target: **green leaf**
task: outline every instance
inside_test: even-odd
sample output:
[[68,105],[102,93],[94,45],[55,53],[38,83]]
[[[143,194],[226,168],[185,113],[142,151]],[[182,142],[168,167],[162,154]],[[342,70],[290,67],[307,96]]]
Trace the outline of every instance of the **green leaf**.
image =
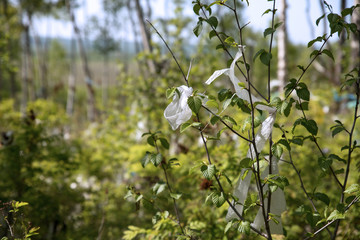
[[169,99],[173,97],[177,89],[178,88],[172,87],[174,88],[170,88],[166,90],[166,98]]
[[159,138],[160,141],[162,146],[166,149],[169,149],[169,145],[168,141],[164,138]]
[[213,194],[212,197],[212,201],[215,206],[219,208],[220,207],[226,202],[224,201],[226,201],[224,196],[222,192],[220,193],[217,192]]
[[213,30],[211,31],[210,31],[209,35],[209,39],[212,39],[215,35],[216,37],[216,32],[217,31]]
[[247,105],[245,101],[239,98],[237,100],[237,106],[244,112],[250,114],[251,112],[251,110]]
[[210,25],[216,29],[216,28],[218,25],[218,21],[216,17],[212,16],[213,17],[210,17],[207,21]]
[[270,213],[269,214],[269,219],[273,221],[274,221],[275,224],[279,224],[279,220],[277,219],[280,219],[280,216]]
[[324,172],[328,171],[328,170],[332,164],[333,160],[332,162],[332,159],[323,157],[319,157],[321,158],[318,158],[318,164],[322,171]]
[[193,30],[193,32],[197,38],[199,36],[201,32],[203,27],[202,20],[199,20],[197,23],[197,24]]
[[233,222],[231,221],[229,222],[228,222],[224,230],[224,233],[225,235],[232,226]]
[[221,49],[225,49],[223,50],[227,49],[222,43],[216,46],[216,50]]
[[319,200],[323,202],[327,205],[329,206],[330,202],[330,199],[326,194],[318,192],[314,194],[314,197],[318,200]]
[[310,99],[310,93],[308,89],[306,88],[302,88],[300,89],[296,89],[296,94],[297,92],[298,97],[306,101],[309,101]]
[[356,194],[360,193],[360,185],[358,184],[353,184],[347,188],[344,192],[344,193],[349,194],[358,193]]
[[341,211],[335,210],[332,212],[331,213],[327,219],[327,221],[331,221],[339,219],[345,219],[345,214],[340,212]]
[[254,56],[253,60],[255,63],[256,58],[261,55],[261,54],[265,52],[265,50],[264,49],[260,49]]
[[210,122],[213,126],[214,125],[220,120],[220,117],[216,116],[213,116],[210,120]]
[[276,143],[272,145],[272,149],[271,149],[274,156],[278,158],[279,159],[280,159],[283,152],[283,148],[279,145],[281,144]]
[[265,52],[262,52],[260,56],[260,60],[264,65],[269,66],[270,62],[272,58],[272,54],[268,52],[264,51]]
[[201,8],[199,4],[195,4],[194,3],[193,10],[196,15],[199,15],[199,12]]
[[279,22],[274,25],[274,29],[276,29],[282,25],[283,23],[284,22]]
[[139,202],[143,197],[143,195],[141,194],[139,195],[138,196],[135,200],[135,202]]
[[273,10],[271,9],[267,9],[267,10],[263,12],[262,16],[266,14],[267,14]]
[[344,159],[339,157],[339,156],[334,154],[330,154],[328,157],[329,159],[336,160],[340,162],[342,162],[346,164],[346,160],[344,160]]
[[285,87],[284,86],[285,90],[285,95],[287,96],[290,92],[291,91],[296,87],[297,80],[293,78],[292,79],[291,78]]
[[297,145],[302,146],[304,141],[303,138],[294,136],[290,141],[292,142],[290,143],[293,143]]
[[154,153],[150,155],[150,160],[154,165],[156,168],[162,161],[162,155],[161,153],[155,154]]
[[160,183],[156,183],[153,187],[152,189],[155,194],[156,195],[157,195],[164,191],[166,186],[166,184],[162,182],[158,182]]
[[150,145],[155,147],[155,142],[154,135],[150,135],[147,139],[147,143]]
[[211,108],[209,109],[216,112],[218,111],[219,105],[217,101],[215,100],[208,100],[205,105],[209,108]]
[[232,125],[237,125],[237,122],[231,117],[227,115],[226,115],[222,117],[223,121],[224,121]]
[[141,159],[141,164],[144,169],[146,165],[150,162],[150,158],[151,154],[150,152],[146,152],[145,156]]
[[253,163],[252,159],[249,158],[245,158],[241,160],[239,166],[241,169],[244,168],[251,168],[251,167]]
[[339,133],[345,130],[346,129],[342,126],[336,125],[338,126],[332,127],[332,137],[333,137]]
[[250,222],[245,221],[241,221],[239,225],[238,230],[241,233],[245,233],[246,235],[250,235]]
[[226,43],[231,46],[235,46],[234,47],[238,45],[235,41],[233,37],[228,37],[223,41]]
[[280,113],[284,114],[287,118],[288,117],[291,111],[292,105],[295,101],[293,98],[290,98],[288,103],[286,100],[283,101],[280,109]]
[[343,18],[347,16],[347,15],[351,15],[352,14],[354,9],[352,8],[346,8],[342,10],[341,13],[341,14]]
[[203,175],[206,179],[211,180],[212,176],[213,177],[215,173],[215,166],[213,165],[202,165],[200,171],[201,169],[201,171]]
[[312,53],[310,54],[310,58],[314,56],[316,56],[320,53],[319,52],[318,50],[316,50],[312,51]]
[[316,24],[318,27],[318,25],[322,18],[323,19],[325,16],[325,14],[324,14],[316,20]]
[[285,139],[280,139],[278,142],[278,144],[280,144],[284,146],[284,148],[285,146],[288,151],[292,150],[291,149],[289,142]]
[[183,123],[180,127],[180,133],[184,132],[184,131],[190,127],[192,125],[190,123],[186,122],[187,123]]
[[226,99],[231,98],[233,94],[232,93],[229,89],[221,89],[218,93],[218,98],[221,102],[225,100]]
[[317,38],[310,41],[309,42],[307,46],[309,48],[316,42],[322,42],[323,38],[324,37],[317,37]]
[[275,31],[275,29],[271,28],[266,28],[264,31],[263,35],[264,35],[265,38],[266,36],[274,33]]
[[223,111],[227,109],[227,107],[231,104],[232,100],[231,98],[228,99],[223,102],[222,111],[223,109]]
[[334,61],[335,61],[334,57],[331,51],[327,49],[323,49],[325,50],[322,50],[321,54],[322,53],[326,55],[332,59]]
[[202,105],[202,102],[200,97],[198,96],[190,96],[187,101],[189,108],[196,114],[198,114],[200,109]]
[[175,199],[176,200],[180,199],[180,198],[182,195],[182,193],[170,193],[171,198]]
[[303,121],[302,124],[306,129],[310,133],[315,136],[317,135],[318,131],[318,127],[315,121],[313,120],[306,120],[308,121]]

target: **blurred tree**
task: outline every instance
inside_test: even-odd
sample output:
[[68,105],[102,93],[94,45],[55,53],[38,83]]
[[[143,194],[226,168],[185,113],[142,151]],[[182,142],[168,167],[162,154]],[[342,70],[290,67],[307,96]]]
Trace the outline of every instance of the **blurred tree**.
[[[118,49],[118,44],[112,36],[111,32],[116,30],[110,28],[110,20],[107,13],[102,21],[98,18],[94,17],[91,20],[91,28],[95,32],[95,36],[94,45],[95,50],[103,56],[103,65],[102,88],[102,104],[105,111],[107,107],[108,96],[109,80],[109,58],[110,54]],[[108,9],[108,6],[103,6],[104,10]],[[103,4],[107,4],[104,1]]]
[[286,28],[287,16],[286,12],[287,10],[287,4],[286,0],[281,0],[281,7],[279,20],[282,24],[281,25],[278,29],[277,36],[278,58],[277,65],[277,77],[279,81],[279,91],[282,92],[286,83],[288,79],[287,68],[287,43],[288,39],[287,34],[287,26]]
[[19,42],[21,30],[21,26],[19,22],[19,15],[18,9],[10,2],[5,0],[0,3],[0,98],[4,97],[6,98],[11,97],[15,99],[16,97],[17,86],[16,81],[16,75],[20,62],[19,54],[20,46]]
[[[151,37],[149,29],[146,26],[142,5],[141,5],[139,0],[135,0],[135,9],[138,20],[138,22],[140,29],[142,41],[143,49],[145,53],[150,54],[153,52],[153,47],[151,41]],[[147,58],[147,62],[149,69],[150,74],[154,74],[156,71],[156,65],[155,61],[151,58]],[[150,5],[147,6],[150,8]]]
[[[340,35],[338,46],[336,54],[337,54],[335,65],[334,74],[335,75],[333,80],[335,85],[340,85],[342,77],[341,74],[343,71],[344,67],[345,47],[346,34],[347,34],[344,30]],[[346,0],[341,0],[340,3],[340,10],[343,11],[346,7]]]
[[[356,24],[357,28],[357,34],[353,34],[351,37],[351,43],[350,41],[351,49],[351,64],[350,69],[352,69],[356,67],[360,67],[360,9],[358,8],[356,8],[352,16],[352,22]],[[360,0],[354,0],[354,5],[360,4]]]
[[96,102],[94,84],[94,80],[93,80],[91,71],[88,64],[88,60],[84,44],[82,39],[80,30],[77,25],[75,16],[73,8],[76,1],[67,0],[66,3],[67,10],[72,22],[74,32],[75,32],[80,52],[80,55],[82,60],[84,73],[85,75],[85,85],[86,83],[88,97],[87,102],[87,110],[88,120],[92,122],[96,120],[98,113],[97,114]]

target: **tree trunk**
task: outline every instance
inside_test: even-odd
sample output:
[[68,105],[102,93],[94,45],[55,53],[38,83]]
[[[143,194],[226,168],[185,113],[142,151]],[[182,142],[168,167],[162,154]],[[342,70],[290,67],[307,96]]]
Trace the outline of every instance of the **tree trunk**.
[[[337,51],[337,55],[335,63],[335,69],[334,80],[334,84],[339,85],[340,85],[341,81],[341,75],[343,71],[343,60],[345,55],[344,52],[344,47],[346,38],[345,37],[345,31],[344,31],[340,34],[339,45]],[[346,0],[341,0],[341,11],[345,9],[346,7]]]
[[[146,27],[143,11],[143,10],[140,4],[139,0],[135,0],[135,7],[140,27],[141,34],[143,47],[145,52],[149,54],[150,53],[152,53],[152,48],[150,34],[147,28]],[[150,59],[148,59],[147,62],[149,69],[150,73],[153,74],[156,72],[156,66],[154,60]]]
[[32,17],[30,17],[29,20],[29,25],[32,29],[33,34],[35,41],[35,46],[38,58],[38,62],[40,77],[40,97],[46,99],[48,94],[47,93],[48,86],[47,81],[47,74],[48,70],[47,66],[46,49],[46,43],[43,48],[41,41],[41,40],[38,35],[37,35],[32,23]]
[[[360,9],[358,8],[356,8],[352,16],[352,23],[355,23],[357,26],[357,32],[351,36],[351,40],[350,44],[351,48],[351,65],[350,63],[351,69],[349,70],[351,70],[356,67],[360,67]],[[354,5],[360,4],[360,0],[354,0]]]
[[287,18],[286,17],[286,13],[287,5],[286,0],[281,0],[281,2],[280,21],[282,24],[278,30],[278,56],[277,73],[277,77],[279,81],[279,91],[282,92],[286,82],[288,73],[287,72],[287,61],[286,57],[287,41],[287,33],[286,22]]
[[72,38],[71,42],[70,61],[70,68],[68,80],[68,91],[66,108],[66,112],[68,116],[72,116],[74,111],[74,107],[76,88],[76,43],[75,38]]
[[109,78],[109,68],[108,64],[109,60],[109,57],[107,53],[104,54],[103,70],[103,74],[102,89],[102,103],[104,111],[105,113],[107,108],[108,95],[109,83],[108,84]]
[[73,26],[74,31],[76,35],[82,61],[83,65],[83,69],[85,74],[85,82],[87,87],[88,97],[87,103],[88,107],[87,113],[89,121],[93,122],[96,120],[97,116],[96,102],[95,95],[95,91],[93,85],[93,81],[90,69],[88,65],[88,61],[84,46],[83,41],[81,37],[80,31],[76,23],[75,15],[74,14],[71,8],[70,3],[71,2],[67,1],[67,6],[69,14],[70,15]]
[[26,48],[26,44],[27,26],[23,25],[24,29],[25,28],[23,32],[22,33],[21,39],[22,43],[22,47],[23,51],[22,52],[21,71],[21,80],[22,78],[21,85],[22,96],[21,103],[21,111],[24,117],[25,115],[26,117],[26,112],[27,104],[29,96],[28,82],[28,61]]
[[[322,15],[326,14],[324,3],[324,1],[323,0],[319,0],[319,4],[321,9],[321,13]],[[327,23],[326,19],[324,19],[322,20],[323,24],[323,35],[327,34]]]
[[315,37],[315,31],[314,26],[312,21],[310,12],[311,8],[311,0],[306,0],[306,7],[305,11],[306,13],[306,17],[309,27],[310,31],[310,35],[311,39],[314,39]]
[[24,27],[25,31],[25,50],[27,61],[27,65],[26,69],[27,73],[27,77],[29,92],[29,97],[31,101],[35,101],[36,99],[36,91],[34,73],[34,65],[32,59],[33,61],[33,55],[31,47],[30,28],[30,22],[32,17],[32,13],[27,13],[28,17],[28,23],[26,23]]

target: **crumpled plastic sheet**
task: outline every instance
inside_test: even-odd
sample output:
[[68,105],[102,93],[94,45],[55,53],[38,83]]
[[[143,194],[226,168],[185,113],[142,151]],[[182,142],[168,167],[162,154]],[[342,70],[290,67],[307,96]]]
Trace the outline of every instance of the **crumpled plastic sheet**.
[[[218,77],[224,74],[229,77],[233,85],[237,96],[245,101],[250,102],[249,92],[245,89],[239,86],[239,83],[245,83],[244,81],[240,81],[235,75],[235,67],[236,63],[242,56],[243,50],[243,46],[239,46],[239,49],[230,67],[225,69],[215,71],[205,83],[209,85]],[[270,136],[271,135],[276,115],[276,109],[265,105],[257,104],[256,108],[260,110],[266,111],[270,114],[262,124],[255,137],[255,143],[257,152],[261,152]],[[233,202],[237,211],[241,214],[243,213],[243,206],[248,194],[252,173],[250,170],[244,179],[241,177],[247,169],[242,169],[238,182],[236,184],[233,195],[238,198],[237,203]],[[270,207],[270,212],[281,217],[281,213],[286,210],[286,204],[284,194],[282,190],[279,187],[272,195]],[[260,208],[252,225],[255,228],[260,230],[264,225],[264,221],[262,212],[262,208]],[[270,229],[272,234],[283,234],[281,220],[279,217],[279,225],[272,221],[270,221]],[[239,219],[234,210],[230,206],[226,217],[227,221],[231,221],[233,219]],[[273,155],[272,160],[272,174],[278,174],[278,160]],[[254,146],[251,144],[247,154],[247,158],[255,159],[255,153]],[[267,167],[261,175],[262,178],[266,177],[269,171],[269,167]],[[252,95],[251,96],[253,103],[262,102],[259,99]],[[265,204],[265,208],[267,211],[267,199],[264,199]],[[268,189],[267,185],[264,188],[265,193]]]
[[164,117],[167,119],[171,126],[173,130],[175,130],[183,123],[187,121],[191,118],[192,114],[192,112],[187,103],[188,98],[192,95],[193,89],[184,85],[181,86],[177,88],[179,90],[180,94],[175,93],[173,100],[167,107],[164,112]]

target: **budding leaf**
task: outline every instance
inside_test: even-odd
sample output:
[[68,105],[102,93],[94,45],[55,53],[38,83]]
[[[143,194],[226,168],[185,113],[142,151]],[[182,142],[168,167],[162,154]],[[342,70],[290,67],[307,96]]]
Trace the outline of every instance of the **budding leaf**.
[[215,173],[215,166],[213,165],[202,165],[200,171],[201,169],[201,171],[203,175],[206,179],[211,180],[212,176],[213,177]]

